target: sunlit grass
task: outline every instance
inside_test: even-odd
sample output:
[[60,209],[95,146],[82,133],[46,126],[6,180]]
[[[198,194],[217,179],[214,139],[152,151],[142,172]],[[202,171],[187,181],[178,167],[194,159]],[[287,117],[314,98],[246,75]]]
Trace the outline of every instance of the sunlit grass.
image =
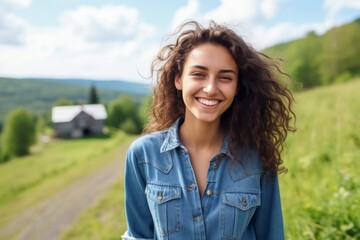
[[111,190],[90,209],[79,217],[78,221],[74,226],[64,233],[61,239],[65,240],[69,239],[86,240],[90,239],[95,240],[100,240],[104,239],[111,240],[120,239],[120,237],[126,230],[126,224],[124,204],[123,183],[121,180],[115,184]]
[[287,239],[360,239],[360,180],[359,176],[360,162],[360,96],[359,92],[360,86],[360,79],[343,84],[330,86],[296,94],[296,111],[298,119],[298,131],[289,137],[287,143],[288,149],[284,155],[285,163],[289,170],[287,174],[280,176]]

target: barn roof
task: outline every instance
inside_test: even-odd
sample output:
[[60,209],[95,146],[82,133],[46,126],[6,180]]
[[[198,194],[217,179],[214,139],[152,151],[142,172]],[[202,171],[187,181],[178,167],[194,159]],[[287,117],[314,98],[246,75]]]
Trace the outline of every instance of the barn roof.
[[107,113],[105,108],[103,104],[86,104],[82,105],[62,106],[56,106],[52,108],[52,122],[54,123],[69,122],[73,120],[77,115],[83,111],[84,112],[91,116],[96,120],[105,120],[107,117]]

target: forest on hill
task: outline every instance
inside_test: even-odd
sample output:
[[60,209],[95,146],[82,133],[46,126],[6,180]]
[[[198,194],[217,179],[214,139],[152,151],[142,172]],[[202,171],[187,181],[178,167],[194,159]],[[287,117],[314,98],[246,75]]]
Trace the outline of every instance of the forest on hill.
[[[44,80],[46,79],[38,80],[7,78],[0,78],[0,126],[1,126],[6,116],[12,109],[20,107],[28,109],[35,115],[40,115],[45,114],[50,111],[51,108],[56,101],[60,99],[67,99],[71,100],[75,103],[87,103],[90,87],[92,86],[91,82],[87,82],[87,84],[76,84],[72,82],[66,83],[64,81]],[[130,82],[127,86],[123,84],[123,89],[117,89],[111,90],[104,87],[104,89],[100,84],[97,88],[97,92],[100,102],[104,103],[108,103],[122,95],[129,95],[140,102],[144,95],[139,95],[129,91],[129,85],[134,86]]]
[[305,37],[289,42],[281,44],[265,49],[265,52],[272,57],[280,57],[284,62],[284,70],[297,82],[301,83],[303,89],[307,89],[339,82],[344,82],[360,75],[360,17],[352,22],[336,27],[332,28],[322,35],[318,35],[314,32],[309,32]]

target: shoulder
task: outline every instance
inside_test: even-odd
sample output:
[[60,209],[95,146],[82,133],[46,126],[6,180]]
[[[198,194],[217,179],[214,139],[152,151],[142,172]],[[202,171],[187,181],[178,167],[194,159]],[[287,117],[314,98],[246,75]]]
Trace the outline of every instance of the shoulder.
[[161,152],[161,148],[166,140],[166,136],[168,135],[168,130],[163,130],[165,131],[156,132],[144,135],[135,140],[130,146],[128,150],[127,156],[127,160],[128,164],[135,165],[139,165],[137,166],[144,165],[151,166],[155,169],[157,169],[167,174],[171,169],[173,165],[171,158],[168,157],[168,151],[164,152]]
[[162,131],[160,131],[143,135],[132,142],[128,149],[128,155],[133,155],[140,159],[144,158],[144,155],[148,155],[150,153],[153,155],[159,153],[162,145],[167,134],[166,130]]
[[130,146],[130,149],[134,150],[138,150],[146,148],[152,148],[158,147],[160,148],[163,143],[164,140],[167,132],[166,130],[162,131],[147,134],[143,135],[135,140]]
[[231,175],[234,181],[235,180],[239,180],[247,177],[253,175],[263,175],[264,173],[263,162],[260,157],[258,152],[254,149],[250,149],[248,150],[242,149],[238,154],[232,168]]

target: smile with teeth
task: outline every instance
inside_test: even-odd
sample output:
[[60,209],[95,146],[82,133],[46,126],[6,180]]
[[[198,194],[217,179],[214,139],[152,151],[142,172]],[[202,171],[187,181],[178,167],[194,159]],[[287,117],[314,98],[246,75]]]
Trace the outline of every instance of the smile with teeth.
[[211,99],[197,98],[197,101],[201,103],[202,104],[209,106],[214,106],[216,105],[221,101],[216,99]]

